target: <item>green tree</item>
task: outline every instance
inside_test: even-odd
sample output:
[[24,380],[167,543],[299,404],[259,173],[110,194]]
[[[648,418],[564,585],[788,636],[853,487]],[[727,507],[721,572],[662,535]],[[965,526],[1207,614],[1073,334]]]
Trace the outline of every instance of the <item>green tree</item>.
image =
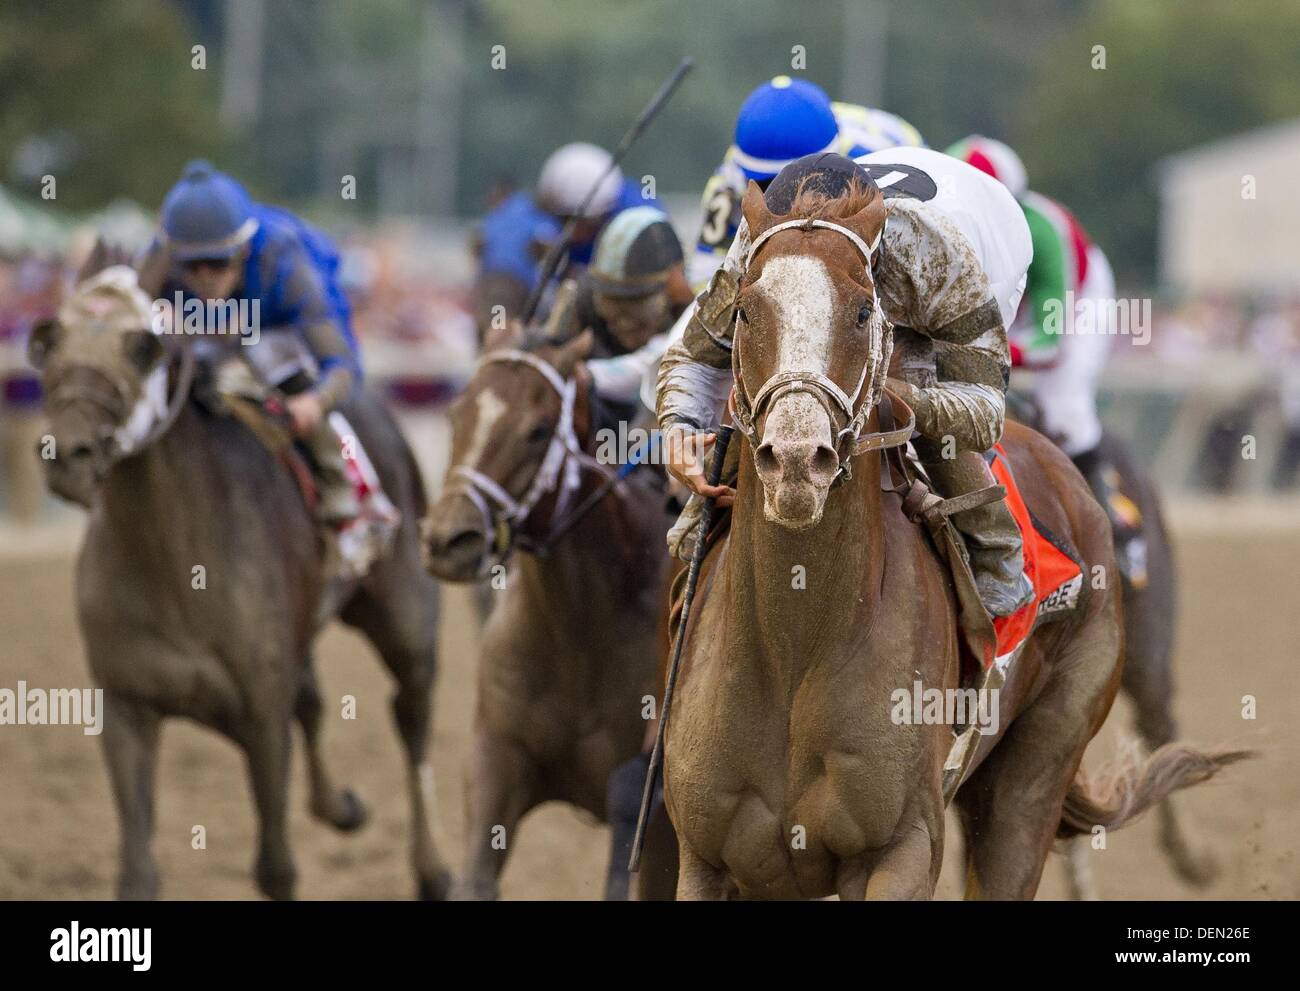
[[[1122,281],[1149,281],[1153,276],[1158,215],[1157,164],[1162,157],[1223,137],[1300,114],[1300,5],[1293,0],[1102,0],[1055,45],[1027,99],[1022,148],[1032,186],[1067,203],[1111,257]],[[1104,46],[1105,68],[1093,67],[1095,46]]]
[[57,204],[71,209],[93,208],[122,195],[152,205],[177,176],[184,161],[196,155],[218,155],[227,147],[216,114],[217,66],[199,70],[191,67],[191,47],[201,41],[189,30],[176,6],[151,0],[117,0],[111,3],[86,3],[69,0],[7,0],[0,8],[0,174],[15,190],[35,196],[45,167],[57,180]]

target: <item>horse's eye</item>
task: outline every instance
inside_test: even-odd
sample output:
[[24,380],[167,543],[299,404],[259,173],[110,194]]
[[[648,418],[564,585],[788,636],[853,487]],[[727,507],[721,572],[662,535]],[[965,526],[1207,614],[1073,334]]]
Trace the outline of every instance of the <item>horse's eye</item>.
[[551,434],[551,429],[545,425],[539,425],[531,430],[527,438],[527,442],[534,445],[539,444],[547,440]]
[[870,317],[871,313],[871,308],[864,305],[859,311],[857,317],[857,325],[860,327],[865,325]]

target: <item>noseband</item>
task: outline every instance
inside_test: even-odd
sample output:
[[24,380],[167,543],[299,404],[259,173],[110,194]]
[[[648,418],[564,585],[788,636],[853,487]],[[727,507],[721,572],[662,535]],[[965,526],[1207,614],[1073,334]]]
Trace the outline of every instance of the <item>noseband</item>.
[[514,548],[537,552],[549,549],[551,540],[534,541],[520,531],[541,499],[549,493],[557,492],[557,502],[551,519],[561,519],[581,484],[581,472],[584,467],[591,468],[608,477],[607,469],[583,450],[574,430],[574,412],[577,384],[574,378],[565,379],[548,363],[532,353],[514,349],[499,349],[485,354],[478,363],[478,369],[493,363],[522,364],[537,370],[562,401],[560,417],[545,454],[524,496],[517,500],[499,483],[474,467],[458,464],[452,469],[450,490],[465,495],[479,511],[489,548],[479,572],[486,577],[493,565],[503,563]]
[[[891,399],[907,415],[904,425],[894,430],[862,435],[863,426],[883,394],[892,348],[892,336],[885,333],[886,324],[877,294],[873,291],[873,318],[867,356],[853,394],[849,395],[826,374],[814,371],[795,370],[780,372],[768,379],[751,400],[746,393],[738,346],[733,347],[734,386],[728,403],[732,418],[756,454],[760,445],[756,422],[779,398],[800,393],[811,395],[826,411],[833,426],[838,414],[846,424],[835,436],[835,450],[840,462],[832,485],[851,479],[851,458],[866,452],[901,446],[908,441],[915,427],[915,414],[902,399],[891,393]],[[883,229],[870,246],[856,233],[844,226],[824,219],[811,218],[786,221],[767,229],[752,242],[745,257],[745,271],[749,270],[758,251],[772,236],[786,230],[830,229],[848,238],[862,257],[869,274],[874,254],[879,246]]]

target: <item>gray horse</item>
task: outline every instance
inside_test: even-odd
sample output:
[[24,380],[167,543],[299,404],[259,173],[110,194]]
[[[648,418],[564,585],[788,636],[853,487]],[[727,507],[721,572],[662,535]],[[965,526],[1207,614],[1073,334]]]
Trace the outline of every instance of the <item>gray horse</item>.
[[[261,828],[255,870],[259,890],[271,898],[292,898],[296,878],[286,828],[292,718],[301,724],[307,744],[313,814],[343,832],[358,828],[367,814],[351,790],[334,788],[321,754],[322,704],[310,654],[314,636],[332,611],[369,638],[398,683],[392,710],[404,745],[413,818],[412,859],[420,896],[442,897],[449,878],[433,839],[432,770],[427,762],[439,592],[420,566],[416,527],[426,505],[419,473],[396,425],[376,400],[359,395],[344,408],[403,521],[392,547],[361,581],[321,606],[327,589],[320,534],[292,473],[248,428],[232,417],[213,415],[191,399],[188,381],[193,364],[183,347],[169,348],[142,323],[150,302],[130,269],[121,265],[85,281],[107,258],[99,249],[58,317],[32,331],[30,361],[42,371],[54,456],[45,462],[52,491],[89,509],[89,521],[76,570],[77,612],[92,674],[104,690],[103,744],[121,826],[119,898],[156,898],[159,882],[151,848],[154,820],[154,770],[162,717],[186,717],[229,737],[244,751]],[[123,426],[148,413],[151,387],[172,397],[136,446],[124,441]]]

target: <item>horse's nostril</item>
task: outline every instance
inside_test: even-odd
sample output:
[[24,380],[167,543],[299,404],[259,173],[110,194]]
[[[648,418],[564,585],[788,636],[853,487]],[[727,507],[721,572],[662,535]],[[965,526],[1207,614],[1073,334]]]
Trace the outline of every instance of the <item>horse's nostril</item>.
[[80,443],[73,447],[69,453],[70,459],[76,461],[89,459],[94,453],[94,449],[90,444]]
[[773,474],[779,471],[780,466],[771,443],[762,443],[756,453],[756,466],[760,475]]
[[813,466],[815,475],[824,477],[829,476],[833,477],[839,468],[839,460],[838,455],[834,449],[825,445],[819,445],[813,460]]
[[483,541],[482,535],[476,530],[463,530],[450,536],[444,541],[443,548],[446,552],[454,553],[468,551]]

